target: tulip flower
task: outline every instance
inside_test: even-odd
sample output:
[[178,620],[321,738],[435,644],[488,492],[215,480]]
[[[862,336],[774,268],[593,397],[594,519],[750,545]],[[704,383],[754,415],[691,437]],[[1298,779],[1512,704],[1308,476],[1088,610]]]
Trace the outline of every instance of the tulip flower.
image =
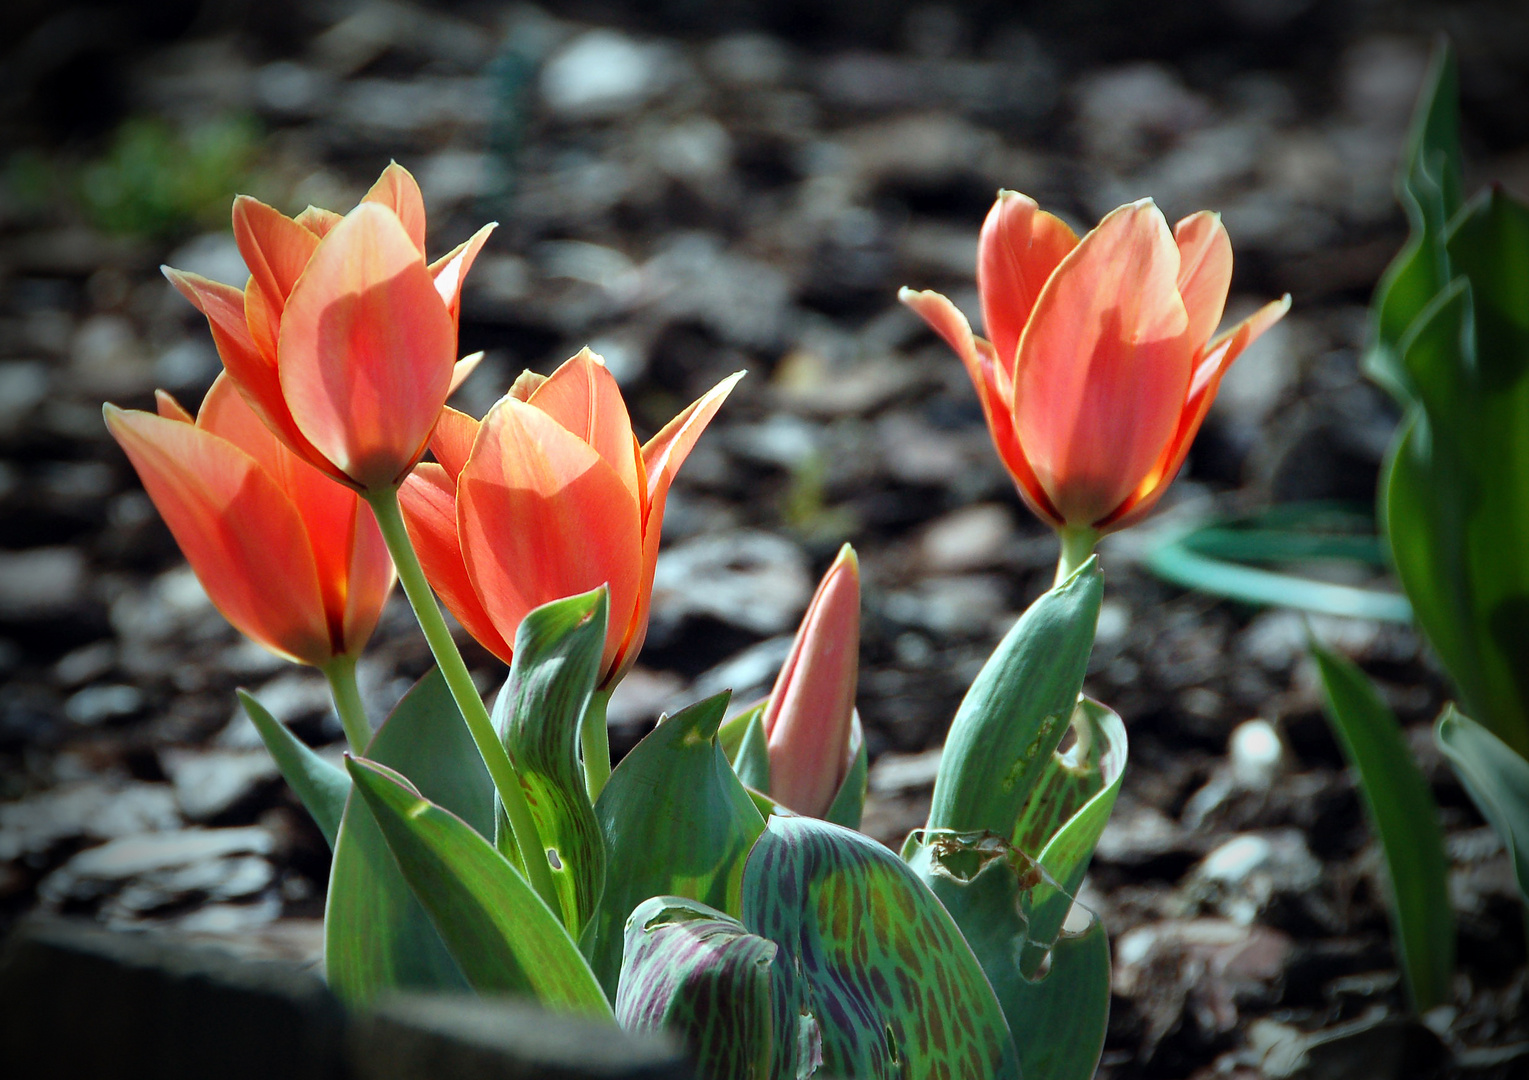
[[586,348],[546,378],[523,376],[480,422],[449,408],[444,411],[430,445],[438,461],[421,464],[399,490],[404,519],[427,579],[450,611],[475,639],[508,664],[517,627],[526,614],[541,604],[608,584],[610,595],[609,622],[600,687],[609,691],[633,663],[645,637],[664,506],[674,475],[742,373],[728,377],[682,412],[646,444],[638,446],[619,387],[601,359]]
[[362,492],[395,486],[420,458],[449,392],[469,372],[477,357],[455,362],[462,280],[494,226],[489,225],[435,263],[425,263],[425,215],[421,193],[411,174],[396,164],[390,164],[359,206],[344,216],[311,207],[293,219],[247,196],[237,197],[233,209],[234,236],[251,275],[243,291],[187,272],[165,268],[166,276],[207,318],[227,373],[257,415],[289,449],[322,472]]
[[270,433],[224,372],[213,384],[195,419],[166,393],[158,394],[158,414],[104,406],[108,428],[127,455],[215,607],[243,634],[287,659],[326,668],[339,657],[353,661],[369,640],[394,581],[394,570],[373,517],[356,493],[335,483],[299,458]]
[[853,754],[852,737],[856,729],[855,702],[858,673],[860,588],[858,561],[853,549],[846,543],[823,578],[809,606],[772,691],[761,720],[768,753],[770,797],[801,814],[818,817],[826,815],[849,770]]
[[958,352],[975,384],[996,448],[1028,506],[1056,529],[1090,538],[1125,527],[1149,512],[1176,475],[1230,365],[1245,348],[1286,313],[1290,297],[1275,301],[1217,335],[1231,278],[1233,253],[1219,215],[1201,210],[1171,229],[1150,198],[1115,209],[1080,240],[1067,225],[1018,192],[1002,191],[984,223],[979,242],[977,280],[987,340],[974,336],[964,315],[942,294],[903,289],[899,298],[917,312]]

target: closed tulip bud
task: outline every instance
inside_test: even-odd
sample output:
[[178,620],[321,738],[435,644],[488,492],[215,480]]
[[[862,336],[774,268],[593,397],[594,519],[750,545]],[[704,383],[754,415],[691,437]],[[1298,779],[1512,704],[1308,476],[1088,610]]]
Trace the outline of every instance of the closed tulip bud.
[[420,465],[399,491],[406,526],[429,582],[464,628],[488,650],[509,664],[518,623],[532,610],[546,602],[609,585],[610,607],[600,686],[609,691],[632,664],[645,639],[664,507],[674,475],[739,378],[733,374],[684,410],[646,444],[638,445],[617,382],[597,355],[585,349],[548,377],[522,376],[481,422],[449,408],[443,411],[430,445],[437,461]]
[[1021,193],[1003,191],[986,219],[979,239],[977,283],[988,340],[974,336],[964,315],[942,294],[903,289],[899,297],[922,316],[960,355],[974,383],[999,455],[1031,509],[1058,530],[1095,536],[1131,525],[1155,505],[1181,467],[1229,366],[1246,347],[1286,312],[1290,298],[1274,301],[1217,335],[1233,271],[1230,242],[1218,215],[1201,210],[1171,229],[1149,198],[1119,207],[1080,240],[1068,226]]
[[493,228],[490,224],[437,262],[425,262],[425,214],[420,190],[408,171],[392,163],[358,206],[345,216],[311,207],[293,219],[245,195],[234,200],[234,236],[251,276],[243,291],[190,273],[165,268],[166,276],[207,318],[226,371],[260,419],[293,453],[333,478],[361,492],[396,486],[420,458],[446,399],[479,358],[455,361],[462,280]]
[[107,427],[126,453],[213,604],[246,636],[288,659],[322,667],[339,657],[358,657],[372,633],[394,581],[394,569],[373,516],[354,491],[337,484],[287,449],[259,420],[225,373],[214,382],[195,419],[165,394],[159,395],[159,415],[105,405]]
[[801,814],[823,817],[828,811],[848,771],[851,760],[858,674],[860,585],[858,561],[854,550],[846,543],[818,586],[772,691],[761,722],[768,752],[771,798]]

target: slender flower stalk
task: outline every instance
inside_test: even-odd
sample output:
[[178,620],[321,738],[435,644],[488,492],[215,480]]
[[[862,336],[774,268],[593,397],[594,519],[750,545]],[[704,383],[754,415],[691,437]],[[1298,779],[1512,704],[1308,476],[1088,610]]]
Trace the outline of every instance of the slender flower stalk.
[[1080,527],[1064,527],[1057,531],[1061,542],[1061,549],[1054,583],[1059,585],[1073,574],[1092,554],[1100,538],[1099,531],[1084,526]]
[[395,487],[365,493],[397,569],[399,579],[438,666],[459,709],[504,806],[528,880],[552,910],[560,910],[549,861],[512,760],[493,727],[492,721],[446,624],[405,528]]
[[351,752],[358,756],[365,754],[373,733],[360,695],[356,677],[356,659],[349,656],[339,656],[322,667],[331,691],[331,695]]
[[596,690],[592,695],[581,724],[580,741],[587,788],[591,802],[597,799],[612,771],[607,720],[608,704],[611,696],[609,691]]

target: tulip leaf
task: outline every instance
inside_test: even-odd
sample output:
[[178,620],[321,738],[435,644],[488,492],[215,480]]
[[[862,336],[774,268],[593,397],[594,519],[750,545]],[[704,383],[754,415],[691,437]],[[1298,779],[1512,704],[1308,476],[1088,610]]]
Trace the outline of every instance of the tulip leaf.
[[1512,860],[1520,893],[1529,901],[1529,763],[1483,726],[1460,713],[1452,705],[1446,707],[1435,728],[1436,740],[1477,808],[1503,840]]
[[[1076,743],[1065,752],[1053,752],[1009,838],[984,831],[918,830],[905,842],[903,857],[947,908],[973,948],[1003,1008],[1027,1074],[1085,1079],[1092,1076],[1102,1048],[1109,1007],[1108,947],[1103,928],[1094,926],[1081,937],[1098,936],[1098,948],[1062,931],[1115,801],[1126,761],[1126,732],[1118,716],[1100,704],[1083,698],[1073,714]],[[1033,1072],[1034,1055],[1056,1057],[1055,1071]],[[1043,1027],[1036,1018],[1035,1009],[1059,1001]]]
[[1315,644],[1311,648],[1324,684],[1328,714],[1346,757],[1358,774],[1358,783],[1372,826],[1378,836],[1389,873],[1393,935],[1412,1004],[1420,1012],[1451,1000],[1455,934],[1453,914],[1447,888],[1448,865],[1434,803],[1428,784],[1411,755],[1399,724],[1364,673],[1350,661]]
[[763,726],[763,716],[768,703],[768,699],[729,722],[730,726],[743,720],[742,730],[737,735],[736,748],[730,758],[741,781],[747,786],[755,790],[767,793],[770,789],[770,767],[767,744]]
[[850,739],[851,762],[839,789],[824,816],[827,821],[851,829],[859,829],[868,785],[868,756],[862,724],[857,709],[852,715]]
[[751,728],[757,724],[768,704],[769,699],[765,698],[727,719],[719,729],[718,739],[730,763],[736,764],[743,743]]
[[349,777],[342,768],[323,758],[294,735],[286,726],[276,719],[250,694],[241,689],[236,692],[244,709],[278,767],[316,823],[333,851],[351,784]]
[[[407,884],[366,802],[352,792],[340,824],[332,863],[325,917],[325,965],[329,984],[350,1004],[364,1004],[383,991],[399,988],[466,990],[468,983]],[[452,811],[485,836],[493,834],[493,791],[491,781],[439,670],[432,670],[408,692],[373,738],[367,752],[370,760],[403,772],[425,797]]]
[[1413,118],[1408,146],[1397,182],[1397,194],[1410,226],[1410,238],[1380,279],[1372,306],[1371,340],[1364,361],[1365,372],[1405,405],[1413,398],[1414,389],[1401,358],[1400,342],[1423,308],[1454,277],[1445,246],[1445,228],[1462,203],[1461,158],[1459,134],[1457,65],[1451,50],[1443,44],[1435,50]]
[[493,722],[515,765],[542,843],[555,855],[552,872],[564,926],[576,940],[595,911],[605,879],[606,851],[578,758],[580,726],[598,680],[606,634],[608,594],[603,588],[539,606],[524,617],[517,631],[510,674],[495,703]]
[[614,769],[595,806],[609,856],[602,900],[580,943],[603,987],[614,997],[619,979],[625,921],[637,905],[653,896],[684,896],[736,915],[745,858],[764,825],[759,811],[728,763],[716,736],[729,699],[726,691],[663,719]]
[[862,834],[809,817],[772,817],[748,858],[743,884],[742,926],[780,948],[773,970],[781,996],[817,1022],[824,1074],[859,1078],[953,1076],[998,1080],[1019,1080],[1018,1056],[1001,1008],[979,962],[948,912],[901,859]]
[[821,1062],[821,1046],[816,1021],[784,998],[784,983],[771,975],[778,946],[750,932],[736,919],[694,901],[678,897],[654,897],[636,907],[626,925],[623,961],[615,1008],[618,1021],[626,1031],[668,1031],[682,1038],[698,1067],[701,1080],[794,1078],[811,1074]]
[[480,993],[528,994],[549,1009],[613,1018],[609,1004],[579,950],[561,923],[523,877],[484,836],[455,815],[423,797],[396,772],[363,759],[351,759],[347,768],[384,836],[397,865],[471,987]]
[[946,741],[934,789],[928,828],[988,832],[1007,838],[1066,731],[1080,692],[1093,640],[1102,593],[1102,577],[1096,558],[1090,558],[1077,572],[1039,598],[1017,621],[977,676],[958,709]]

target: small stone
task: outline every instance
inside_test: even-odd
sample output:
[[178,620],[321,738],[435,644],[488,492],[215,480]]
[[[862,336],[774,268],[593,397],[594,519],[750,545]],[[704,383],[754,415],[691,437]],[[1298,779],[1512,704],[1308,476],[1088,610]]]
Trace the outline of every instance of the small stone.
[[1006,589],[1003,579],[993,575],[970,574],[929,577],[922,580],[913,589],[888,593],[883,600],[886,617],[907,625],[918,626],[938,634],[958,634],[970,637],[979,637],[987,634],[1007,607]]
[[790,69],[790,55],[785,46],[776,39],[760,33],[739,33],[720,38],[710,45],[705,52],[704,63],[709,74],[721,81],[740,87],[755,88],[776,85],[787,75]]
[[32,411],[48,397],[52,383],[47,364],[37,361],[8,361],[0,364],[0,436],[12,437],[19,433],[23,424]]
[[188,820],[201,822],[211,820],[247,799],[259,786],[279,776],[278,767],[265,750],[211,750],[167,749],[160,752],[160,761],[171,781],[180,810]]
[[551,110],[577,119],[613,118],[635,110],[672,81],[674,59],[668,49],[660,45],[642,43],[614,30],[596,29],[576,37],[547,60],[540,75],[540,92]]
[[660,552],[654,579],[652,609],[655,619],[675,621],[690,615],[708,615],[730,625],[767,636],[794,630],[797,620],[806,607],[812,587],[805,556],[795,544],[776,535],[758,531],[739,531],[725,534],[699,537]]
[[920,550],[926,565],[934,573],[956,573],[986,568],[1002,563],[1014,540],[1014,526],[1011,514],[1005,507],[995,504],[981,504],[960,509],[935,520],[926,530],[920,542]]
[[175,829],[182,823],[169,785],[135,782],[117,782],[93,778],[63,784],[15,802],[0,804],[0,862],[8,862],[27,856],[43,856],[57,844],[80,837],[97,841]]
[[787,634],[765,640],[738,653],[699,675],[686,696],[687,700],[700,700],[725,690],[733,690],[732,704],[736,708],[747,708],[769,693],[790,649],[794,636]]
[[109,641],[101,641],[77,649],[65,655],[53,667],[54,680],[62,686],[70,687],[79,686],[97,679],[111,671],[117,661],[117,650],[115,644]]
[[128,684],[103,684],[86,687],[77,692],[65,701],[64,712],[69,720],[81,726],[93,726],[115,718],[135,714],[142,709],[144,702],[143,692],[135,686]]
[[868,784],[870,790],[883,794],[924,789],[933,786],[942,758],[943,748],[936,748],[916,754],[885,753],[879,756],[869,771]]
[[78,549],[66,547],[45,547],[16,551],[0,551],[0,618],[18,621],[54,615],[76,603],[82,597],[86,581],[86,566],[83,554]]
[[1258,791],[1268,790],[1281,771],[1284,754],[1283,745],[1277,731],[1266,719],[1252,719],[1240,724],[1233,732],[1229,742],[1232,777],[1235,783],[1244,789]]
[[1301,832],[1295,829],[1281,829],[1260,833],[1245,833],[1234,837],[1213,850],[1186,878],[1186,890],[1191,896],[1202,900],[1233,922],[1249,926],[1276,896],[1298,896],[1316,887],[1322,879],[1322,865],[1311,853]]

